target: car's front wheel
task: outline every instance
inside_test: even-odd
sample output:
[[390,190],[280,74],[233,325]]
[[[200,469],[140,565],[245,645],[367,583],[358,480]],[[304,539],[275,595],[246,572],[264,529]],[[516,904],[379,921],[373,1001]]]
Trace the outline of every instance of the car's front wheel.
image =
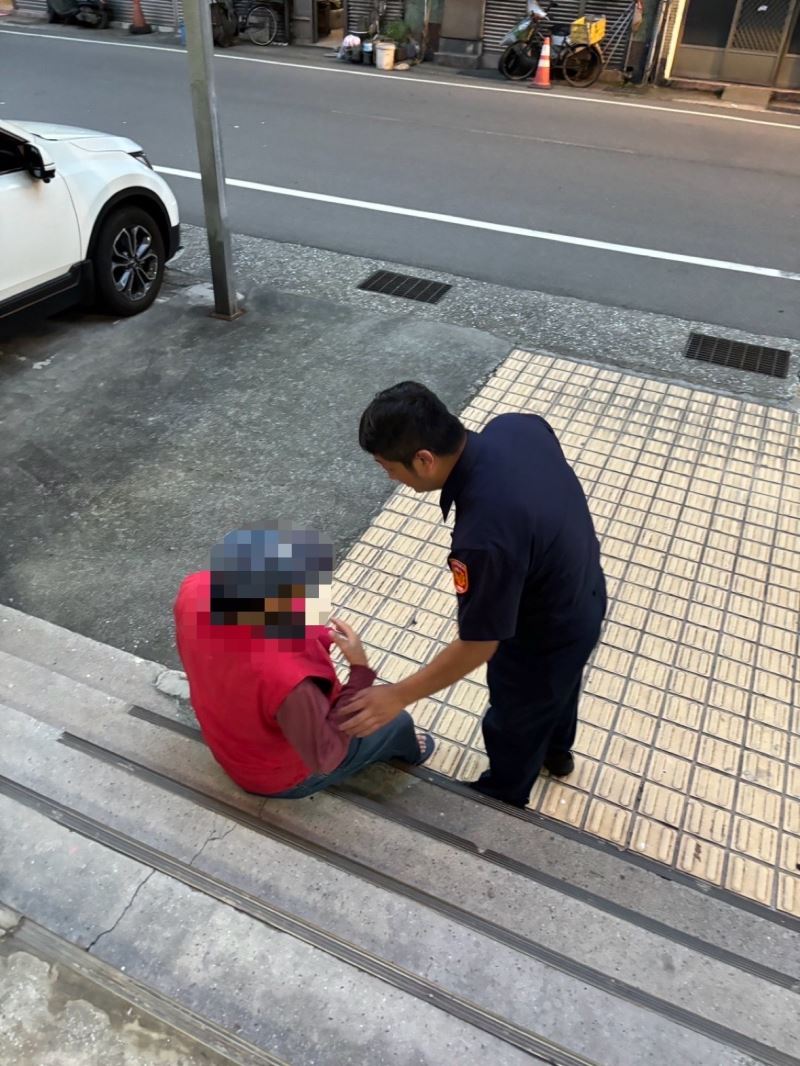
[[144,311],[153,303],[161,287],[165,264],[164,242],[155,219],[145,210],[134,205],[116,210],[105,220],[99,233],[93,260],[97,294],[103,307],[113,314],[129,316]]

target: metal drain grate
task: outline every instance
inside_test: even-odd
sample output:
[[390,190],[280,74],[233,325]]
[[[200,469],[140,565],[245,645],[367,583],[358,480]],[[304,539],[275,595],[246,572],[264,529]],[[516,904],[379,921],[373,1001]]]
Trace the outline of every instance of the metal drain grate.
[[763,374],[779,378],[788,377],[790,355],[789,351],[770,347],[761,346],[693,332],[690,335],[685,354],[688,359],[706,362],[711,364]]
[[377,271],[357,287],[362,290],[399,297],[430,304],[436,304],[451,289],[450,285],[422,278],[386,271]]

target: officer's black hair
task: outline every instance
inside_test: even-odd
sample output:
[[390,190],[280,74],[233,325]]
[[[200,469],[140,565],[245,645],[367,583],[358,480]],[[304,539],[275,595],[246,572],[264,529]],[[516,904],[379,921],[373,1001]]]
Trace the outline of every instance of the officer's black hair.
[[417,453],[425,449],[438,456],[453,456],[462,445],[466,431],[459,419],[451,413],[440,399],[424,385],[406,380],[378,393],[362,415],[359,428],[359,444],[364,451],[392,462],[400,462],[410,468]]

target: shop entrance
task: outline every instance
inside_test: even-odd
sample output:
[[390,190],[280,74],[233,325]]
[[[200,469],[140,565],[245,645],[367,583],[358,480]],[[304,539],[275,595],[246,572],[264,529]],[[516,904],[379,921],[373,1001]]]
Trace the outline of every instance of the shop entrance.
[[673,70],[675,76],[707,79],[717,81],[800,89],[800,0],[688,0],[682,35]]
[[315,45],[336,51],[340,46],[345,34],[346,13],[345,8],[345,0],[294,0],[292,7],[292,31],[293,41],[299,44]]

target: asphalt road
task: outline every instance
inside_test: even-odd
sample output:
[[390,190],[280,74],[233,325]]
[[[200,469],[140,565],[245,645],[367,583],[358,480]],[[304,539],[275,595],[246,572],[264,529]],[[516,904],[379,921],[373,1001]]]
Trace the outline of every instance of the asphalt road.
[[[235,231],[456,273],[481,280],[699,320],[773,336],[800,337],[800,282],[730,269],[735,264],[799,273],[800,265],[800,122],[790,116],[676,105],[664,109],[616,106],[617,96],[573,97],[484,90],[504,87],[491,81],[425,79],[425,71],[386,78],[358,76],[320,57],[302,64],[274,63],[287,53],[269,51],[270,63],[249,61],[240,49],[215,62],[228,177],[404,209],[403,215],[290,197],[261,189],[230,189],[230,217]],[[185,55],[169,47],[114,46],[126,38],[109,35],[87,44],[75,36],[13,35],[0,31],[0,117],[58,121],[124,133],[141,142],[156,164],[194,173],[197,165]],[[591,248],[415,217],[412,212],[446,214],[474,222],[528,229],[682,256],[710,258],[728,265],[702,266],[599,247]],[[199,181],[171,176],[186,221],[202,223]]]

